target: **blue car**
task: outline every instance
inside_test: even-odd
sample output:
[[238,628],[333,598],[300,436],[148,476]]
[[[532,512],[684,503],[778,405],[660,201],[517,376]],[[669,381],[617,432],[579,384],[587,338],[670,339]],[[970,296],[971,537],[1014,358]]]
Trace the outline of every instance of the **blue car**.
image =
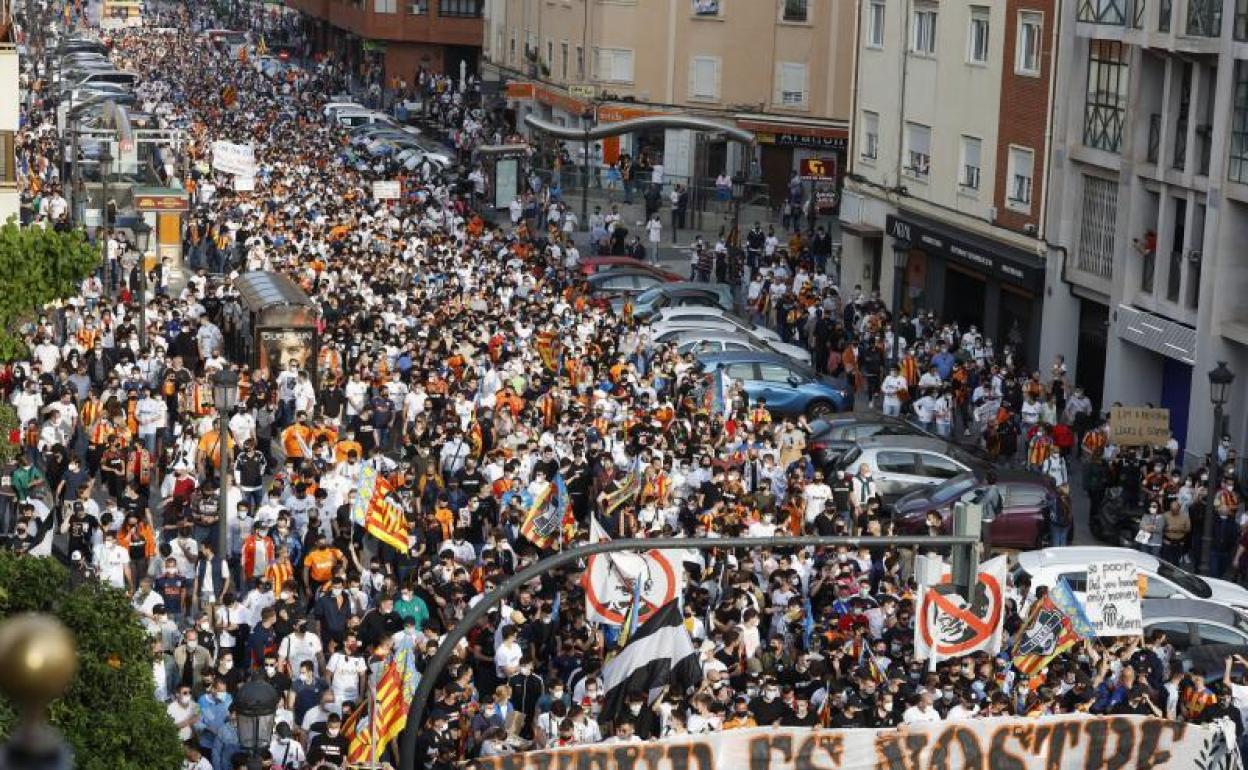
[[823,418],[835,412],[844,412],[853,410],[854,396],[852,387],[846,379],[818,374],[811,368],[780,354],[756,351],[731,351],[705,354],[697,358],[709,372],[722,368],[733,384],[741,383],[752,404],[763,399],[769,410],[780,415],[805,415],[810,419]]

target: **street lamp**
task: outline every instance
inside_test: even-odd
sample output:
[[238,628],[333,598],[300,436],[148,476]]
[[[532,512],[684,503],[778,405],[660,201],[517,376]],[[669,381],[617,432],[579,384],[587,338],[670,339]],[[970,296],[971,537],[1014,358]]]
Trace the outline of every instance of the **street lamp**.
[[254,678],[239,688],[234,700],[238,734],[240,747],[251,757],[256,757],[269,746],[275,723],[275,716],[280,696],[274,687],[262,679]]
[[1224,361],[1218,361],[1216,367],[1208,373],[1211,402],[1214,408],[1214,423],[1211,436],[1211,448],[1206,508],[1203,529],[1204,546],[1203,557],[1207,566],[1210,562],[1213,522],[1216,515],[1215,504],[1219,480],[1220,465],[1217,460],[1217,456],[1223,421],[1223,408],[1229,398],[1230,387],[1236,377]]
[[899,324],[902,301],[903,279],[908,263],[911,246],[910,242],[895,239],[893,245],[894,253],[893,268],[893,308],[892,329],[893,333],[892,352],[892,361],[893,365],[899,365],[899,345],[900,331]]
[[101,210],[103,223],[106,228],[111,228],[113,224],[109,211],[109,178],[111,171],[111,165],[114,159],[111,153],[110,144],[106,141],[103,145],[98,158],[102,187],[102,195]]
[[584,148],[584,180],[581,196],[581,202],[580,223],[582,231],[588,230],[588,192],[590,181],[590,165],[591,161],[590,152],[590,133],[594,125],[595,114],[593,105],[586,105],[581,114]]
[[140,313],[139,342],[141,350],[145,350],[147,345],[147,293],[148,289],[147,282],[146,257],[150,243],[151,227],[141,217],[131,228],[135,238],[135,244],[139,253],[140,295]]
[[219,412],[218,441],[220,456],[219,478],[218,520],[219,552],[223,558],[228,558],[228,498],[230,481],[228,427],[229,414],[236,402],[239,378],[237,372],[225,367],[213,376],[213,386],[214,402]]

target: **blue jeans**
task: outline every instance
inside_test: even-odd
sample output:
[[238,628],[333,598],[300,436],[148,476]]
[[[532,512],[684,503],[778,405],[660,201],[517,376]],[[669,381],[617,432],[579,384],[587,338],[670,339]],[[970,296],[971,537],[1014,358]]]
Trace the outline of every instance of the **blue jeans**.
[[886,402],[882,405],[882,413],[886,416],[891,416],[895,417],[900,415],[900,404],[890,404]]
[[1063,527],[1050,524],[1050,545],[1055,547],[1068,545],[1071,527]]
[[1210,553],[1210,559],[1209,570],[1207,576],[1215,578],[1221,578],[1226,572],[1231,560],[1231,552],[1225,551],[1212,550]]

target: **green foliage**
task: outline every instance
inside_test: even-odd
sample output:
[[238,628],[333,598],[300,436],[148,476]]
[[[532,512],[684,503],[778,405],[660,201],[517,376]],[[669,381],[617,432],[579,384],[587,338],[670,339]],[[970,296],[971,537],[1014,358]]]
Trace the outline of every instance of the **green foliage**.
[[[69,590],[67,569],[53,559],[22,557],[0,552],[0,618],[25,612],[49,613],[59,618],[75,635],[79,660],[78,672],[65,695],[50,707],[51,719],[72,745],[77,770],[176,770],[184,757],[176,731],[163,706],[155,700],[150,642],[124,592],[94,582]],[[0,697],[0,735],[7,735],[15,722],[14,706]]]
[[0,361],[14,361],[27,355],[26,345],[15,332],[16,325],[50,302],[77,294],[82,280],[92,273],[100,261],[98,250],[87,242],[81,230],[62,232],[40,227],[21,228],[12,218],[0,228]]
[[0,465],[6,465],[15,461],[21,450],[20,445],[9,443],[8,439],[12,431],[19,429],[20,425],[16,410],[11,404],[3,403],[0,407]]

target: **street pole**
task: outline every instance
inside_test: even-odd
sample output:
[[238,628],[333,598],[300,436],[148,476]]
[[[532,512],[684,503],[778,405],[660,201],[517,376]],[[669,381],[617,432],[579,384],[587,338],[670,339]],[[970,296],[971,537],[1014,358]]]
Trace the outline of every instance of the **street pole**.
[[[1220,465],[1217,460],[1221,430],[1223,422],[1223,407],[1221,403],[1214,403],[1214,423],[1211,439],[1211,448],[1209,466],[1207,496],[1204,519],[1202,527],[1203,533],[1203,547],[1201,551],[1201,564],[1194,565],[1194,571],[1199,571],[1202,565],[1207,569],[1211,563],[1211,555],[1213,535],[1213,525],[1216,514],[1216,498],[1219,482]],[[1210,575],[1216,578],[1221,577],[1217,575]]]
[[220,457],[218,507],[218,552],[222,559],[229,559],[228,540],[228,502],[230,482],[229,460],[228,423],[229,416],[228,411],[223,404],[218,404],[219,419],[218,432],[218,438]]

